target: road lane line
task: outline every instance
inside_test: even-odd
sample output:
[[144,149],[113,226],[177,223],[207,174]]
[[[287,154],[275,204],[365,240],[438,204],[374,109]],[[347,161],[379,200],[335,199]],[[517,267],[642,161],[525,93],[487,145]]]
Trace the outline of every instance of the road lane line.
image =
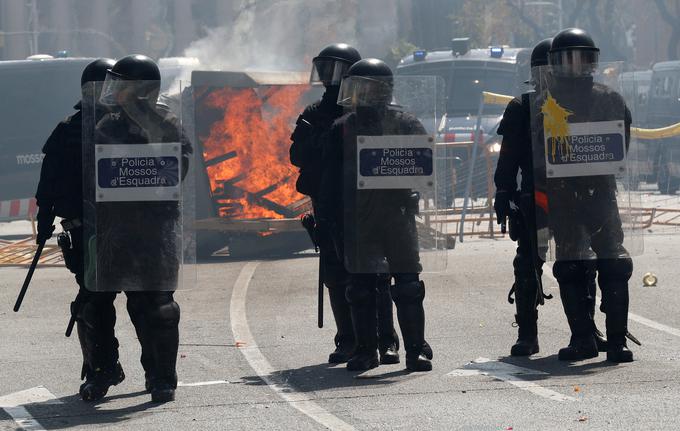
[[61,401],[53,394],[43,386],[40,386],[0,397],[0,408],[6,411],[20,428],[29,431],[43,431],[46,429],[26,410],[25,405],[40,403],[43,404],[61,404]]
[[249,262],[242,269],[234,285],[230,303],[230,321],[235,343],[240,345],[239,349],[251,367],[262,380],[276,393],[291,406],[328,429],[342,431],[352,431],[356,429],[329,412],[303,394],[296,391],[294,387],[274,375],[277,370],[269,363],[258,347],[248,325],[246,313],[246,299],[248,287],[259,262]]
[[[631,320],[648,327],[677,337],[680,337],[680,330],[633,313],[629,312],[628,315],[629,320]],[[552,280],[557,284],[557,281],[553,275],[546,271],[544,274],[545,275]],[[596,297],[596,307],[599,309],[601,298],[598,294]],[[559,286],[554,286],[554,288],[559,289]]]
[[178,387],[193,387],[208,386],[224,384],[228,384],[231,382],[224,380],[213,380],[215,381],[210,381],[198,382],[190,383],[178,382]]
[[541,386],[534,382],[522,379],[520,376],[542,375],[550,375],[541,371],[517,366],[499,361],[494,361],[487,358],[480,357],[461,368],[448,373],[447,376],[456,377],[466,377],[480,375],[488,376],[502,381],[508,383],[521,389],[550,400],[562,402],[569,401],[567,402],[577,401],[577,399],[557,392]]

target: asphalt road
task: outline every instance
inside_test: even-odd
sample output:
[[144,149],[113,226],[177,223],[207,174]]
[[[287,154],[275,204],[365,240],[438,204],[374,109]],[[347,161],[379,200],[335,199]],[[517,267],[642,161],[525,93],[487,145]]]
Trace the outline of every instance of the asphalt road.
[[[0,268],[0,430],[29,429],[269,429],[406,429],[514,430],[677,429],[680,422],[680,298],[678,294],[678,236],[652,234],[645,237],[645,254],[635,259],[635,272],[631,281],[631,331],[642,341],[643,347],[632,346],[637,361],[615,366],[600,358],[571,364],[557,361],[556,351],[568,342],[569,332],[558,298],[550,301],[539,311],[540,354],[525,360],[508,357],[517,330],[512,327],[514,308],[505,300],[512,278],[513,243],[507,240],[470,240],[451,251],[446,272],[425,275],[427,324],[426,335],[435,352],[434,369],[428,373],[407,373],[402,363],[359,374],[326,363],[335,330],[329,313],[323,330],[316,327],[316,256],[309,254],[289,259],[254,261],[221,260],[198,265],[196,287],[175,295],[182,309],[179,379],[182,383],[175,402],[156,406],[144,391],[139,346],[125,309],[125,297],[119,295],[117,334],[121,344],[121,361],[128,377],[101,402],[90,404],[78,400],[81,353],[75,336],[67,340],[63,335],[68,319],[68,305],[76,293],[76,284],[64,268],[38,268],[20,314],[11,310],[26,269]],[[654,271],[660,280],[657,287],[641,287],[644,272]],[[553,279],[543,277],[548,291],[559,296]]]

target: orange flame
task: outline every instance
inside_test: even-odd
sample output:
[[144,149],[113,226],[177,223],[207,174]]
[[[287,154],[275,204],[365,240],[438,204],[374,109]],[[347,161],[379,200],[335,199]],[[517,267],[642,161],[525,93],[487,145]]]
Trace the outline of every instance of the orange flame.
[[300,85],[237,89],[227,87],[215,90],[206,98],[206,106],[223,111],[222,119],[213,124],[208,137],[203,139],[205,161],[234,151],[236,156],[207,168],[210,184],[220,210],[219,216],[242,219],[265,218],[283,218],[288,207],[304,199],[295,189],[297,174],[289,162],[290,137],[295,120],[303,108],[302,97],[309,87]]

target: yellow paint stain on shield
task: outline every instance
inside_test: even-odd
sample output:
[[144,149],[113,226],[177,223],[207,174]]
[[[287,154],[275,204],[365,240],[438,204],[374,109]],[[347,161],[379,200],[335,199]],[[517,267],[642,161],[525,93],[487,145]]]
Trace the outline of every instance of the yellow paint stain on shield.
[[552,160],[555,160],[558,146],[560,146],[560,154],[567,155],[570,153],[570,148],[567,142],[567,138],[569,134],[569,128],[568,117],[574,113],[559,105],[555,98],[548,92],[547,98],[542,107],[544,133],[546,133],[546,138],[553,137],[551,152],[552,156]]

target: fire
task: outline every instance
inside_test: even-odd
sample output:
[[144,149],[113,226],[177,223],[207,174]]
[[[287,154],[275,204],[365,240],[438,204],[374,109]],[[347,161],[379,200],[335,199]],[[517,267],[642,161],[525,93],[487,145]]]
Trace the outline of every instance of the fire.
[[207,137],[203,138],[204,156],[205,161],[216,160],[215,164],[207,167],[212,192],[220,209],[220,216],[241,219],[266,218],[283,218],[292,215],[288,207],[304,199],[295,189],[296,172],[289,163],[289,152],[291,127],[302,108],[302,97],[309,87],[299,85],[238,89],[226,87],[212,91],[205,102],[208,107],[220,110],[223,114],[221,119],[213,124]]

